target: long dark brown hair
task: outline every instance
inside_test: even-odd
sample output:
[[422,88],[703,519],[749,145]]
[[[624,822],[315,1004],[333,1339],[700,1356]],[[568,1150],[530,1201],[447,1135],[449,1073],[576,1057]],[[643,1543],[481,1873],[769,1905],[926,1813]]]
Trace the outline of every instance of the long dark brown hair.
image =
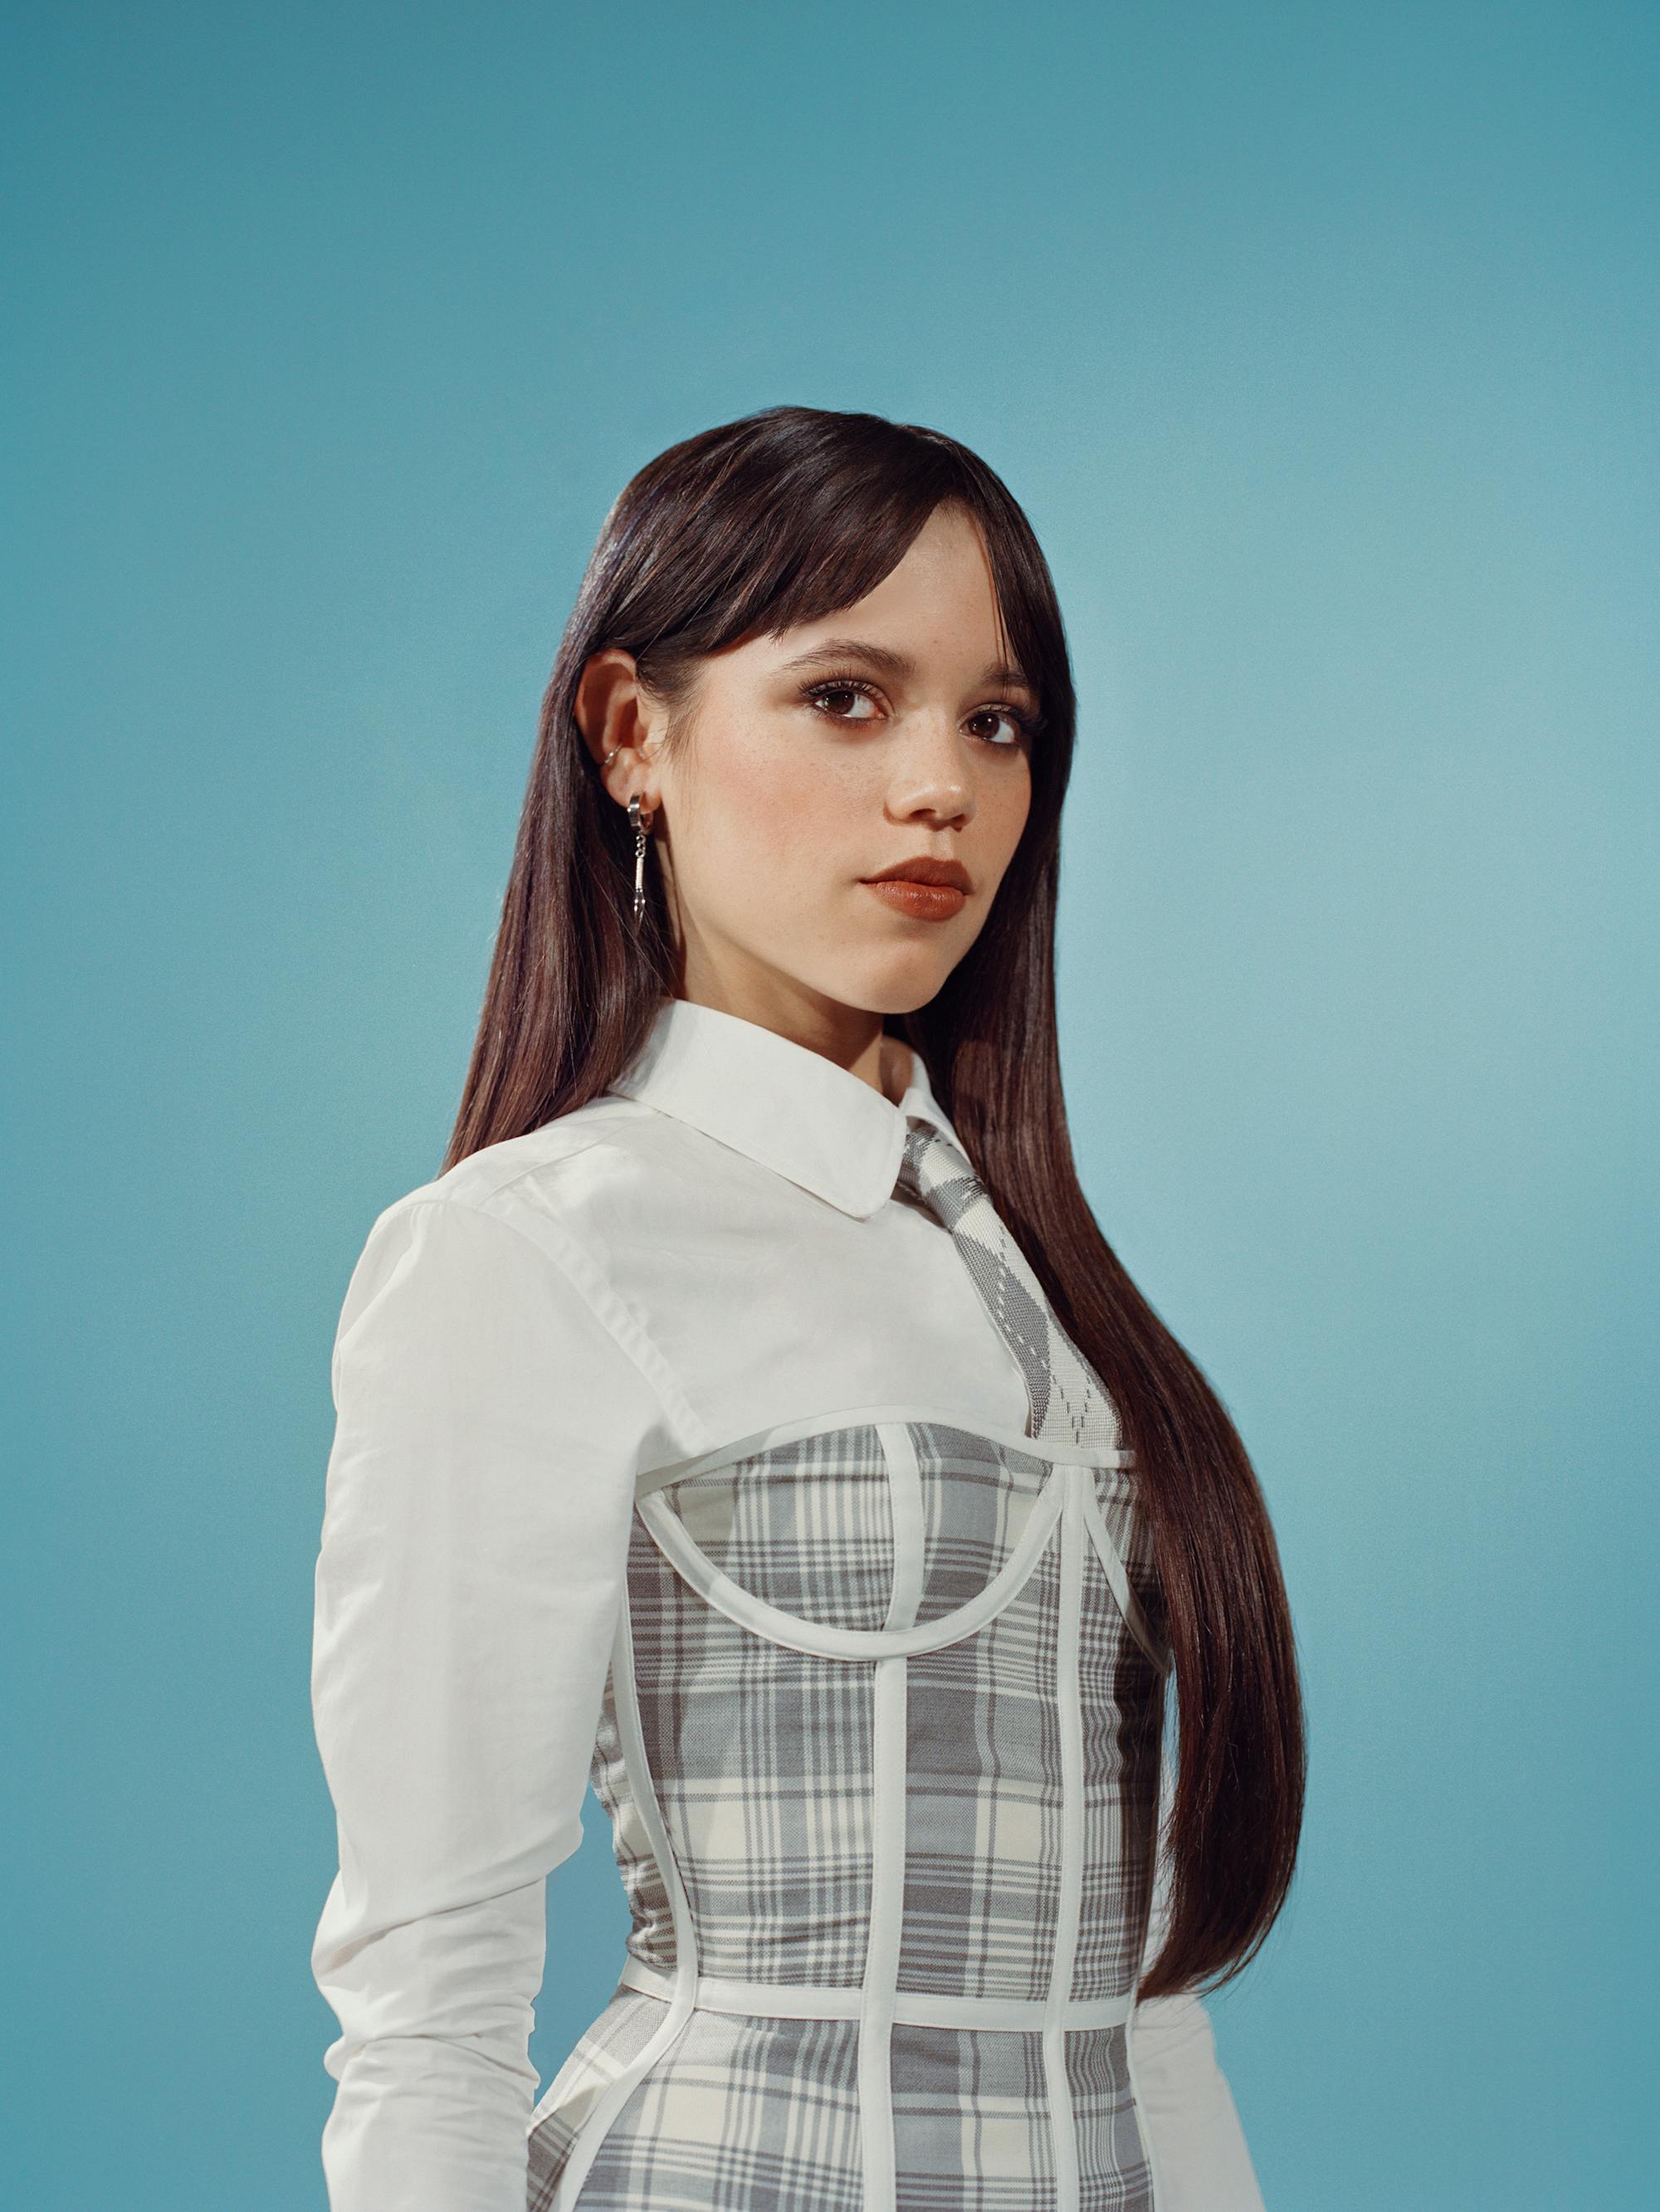
[[1078,1181],[1064,1112],[1055,1021],[1054,945],[1061,811],[1074,741],[1075,697],[1063,624],[1049,568],[1025,514],[1000,478],[973,453],[943,434],[864,413],[776,405],[678,442],[638,471],[606,515],[550,678],[476,1043],[444,1166],[576,1109],[606,1090],[643,1042],[664,996],[677,994],[677,954],[654,867],[643,926],[632,924],[633,838],[623,811],[605,791],[573,712],[584,663],[606,646],[633,654],[642,684],[667,707],[671,749],[702,655],[840,611],[869,592],[894,568],[941,501],[966,510],[984,537],[1006,641],[1037,691],[1043,724],[1032,748],[1030,815],[979,937],[931,1002],[886,1026],[916,1048],[996,1207],[1119,1409],[1152,1530],[1159,1610],[1172,1650],[1180,1750],[1170,1829],[1171,1927],[1140,1996],[1219,1986],[1254,1958],[1287,1897],[1301,1826],[1307,1753],[1294,1638],[1275,1540],[1260,1486],[1235,1425],[1203,1374],[1138,1291],[1098,1224]]

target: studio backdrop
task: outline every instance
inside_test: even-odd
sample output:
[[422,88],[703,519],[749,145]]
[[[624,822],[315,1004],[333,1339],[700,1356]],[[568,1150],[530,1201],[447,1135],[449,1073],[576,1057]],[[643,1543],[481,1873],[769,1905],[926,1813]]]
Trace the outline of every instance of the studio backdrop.
[[[1310,1709],[1309,1807],[1292,1897],[1262,1956],[1212,2004],[1218,2043],[1273,2212],[1608,2212],[1653,2185],[1655,1503],[1656,141],[1657,14],[1627,5],[760,6],[100,6],[16,7],[4,33],[10,516],[5,616],[9,1467],[6,1561],[7,2203],[22,2212],[291,2212],[319,2206],[330,2018],[307,1966],[336,1840],[307,1703],[313,1578],[331,1433],[329,1349],[349,1270],[378,1211],[437,1170],[466,1064],[544,682],[587,550],[623,483],[671,441],[779,400],[871,411],[947,430],[984,455],[1028,510],[1055,574],[1080,692],[1079,746],[1063,826],[1059,1023],[1079,1170],[1102,1227],[1238,1422],[1279,1531]],[[550,1881],[549,1964],[532,2048],[545,2080],[614,1985],[627,1916],[593,1799],[584,1844]]]

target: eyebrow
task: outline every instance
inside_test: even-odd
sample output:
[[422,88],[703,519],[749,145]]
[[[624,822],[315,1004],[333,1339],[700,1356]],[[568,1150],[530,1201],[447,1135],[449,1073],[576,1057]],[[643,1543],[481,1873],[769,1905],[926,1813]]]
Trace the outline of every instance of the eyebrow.
[[[917,665],[911,657],[891,647],[852,638],[835,638],[825,641],[783,664],[784,672],[838,664],[852,659],[859,659],[900,682],[915,678]],[[1005,663],[994,663],[983,670],[978,681],[987,687],[1020,688],[1036,696],[1036,688],[1018,667]]]

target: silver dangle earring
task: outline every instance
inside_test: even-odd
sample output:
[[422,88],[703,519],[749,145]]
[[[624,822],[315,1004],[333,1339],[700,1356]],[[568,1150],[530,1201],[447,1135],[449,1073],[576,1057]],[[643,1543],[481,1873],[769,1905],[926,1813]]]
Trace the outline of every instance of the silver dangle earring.
[[636,929],[641,923],[645,908],[644,866],[650,816],[642,824],[641,803],[638,793],[629,799],[627,812],[635,837],[633,918]]

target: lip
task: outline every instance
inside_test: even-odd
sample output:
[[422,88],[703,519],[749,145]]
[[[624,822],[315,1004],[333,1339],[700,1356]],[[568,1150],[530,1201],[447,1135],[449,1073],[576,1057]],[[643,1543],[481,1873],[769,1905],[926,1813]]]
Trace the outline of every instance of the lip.
[[935,921],[951,919],[961,911],[973,884],[965,868],[956,860],[920,855],[897,862],[874,876],[861,879],[889,908],[914,918]]
[[959,860],[920,855],[900,860],[862,880],[872,884],[905,881],[931,885],[951,886],[967,895],[973,888],[971,878]]

